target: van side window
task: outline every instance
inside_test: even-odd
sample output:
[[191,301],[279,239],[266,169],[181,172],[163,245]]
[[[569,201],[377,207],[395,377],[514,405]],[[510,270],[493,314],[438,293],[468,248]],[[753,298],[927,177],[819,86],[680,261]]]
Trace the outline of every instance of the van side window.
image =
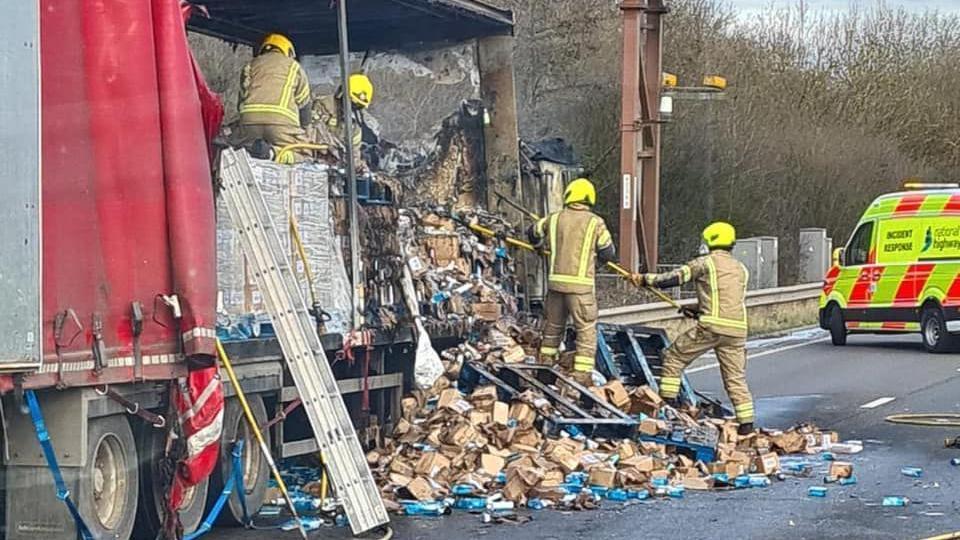
[[871,244],[874,222],[868,222],[861,225],[854,234],[845,255],[845,262],[846,266],[867,265]]

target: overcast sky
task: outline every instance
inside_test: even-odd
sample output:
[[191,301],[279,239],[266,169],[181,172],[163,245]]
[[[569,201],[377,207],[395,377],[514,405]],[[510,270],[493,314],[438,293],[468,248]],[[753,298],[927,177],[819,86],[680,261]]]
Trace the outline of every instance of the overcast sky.
[[[960,0],[886,0],[889,6],[903,6],[909,9],[919,11],[930,9],[960,13]],[[796,0],[726,0],[740,10],[755,11],[772,3],[778,5],[796,5]],[[844,9],[850,5],[851,0],[807,0],[808,5],[817,8]],[[863,5],[872,5],[875,0],[859,0]]]

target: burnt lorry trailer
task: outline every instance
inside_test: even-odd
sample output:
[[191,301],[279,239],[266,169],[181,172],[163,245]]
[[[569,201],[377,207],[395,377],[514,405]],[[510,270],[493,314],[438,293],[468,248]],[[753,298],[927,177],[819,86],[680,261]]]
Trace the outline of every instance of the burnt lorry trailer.
[[[0,20],[0,89],[6,97],[0,108],[0,220],[0,296],[8,312],[0,324],[0,373],[4,534],[8,538],[77,538],[77,525],[62,499],[69,498],[93,538],[154,538],[162,526],[175,483],[167,456],[172,426],[179,426],[179,467],[199,476],[179,486],[175,501],[184,531],[194,530],[232,472],[230,453],[236,439],[244,439],[244,494],[248,509],[257,510],[265,497],[268,470],[245,424],[233,389],[216,370],[217,304],[223,284],[218,269],[217,218],[211,141],[223,116],[215,95],[206,85],[189,48],[184,26],[237,43],[252,44],[266,31],[286,29],[308,55],[336,53],[336,12],[324,3],[302,2],[287,14],[268,1],[209,2],[205,16],[190,18],[192,7],[176,0],[115,0],[106,5],[78,0],[44,0],[13,3]],[[370,39],[358,49],[399,47],[408,43],[509,35],[513,26],[509,14],[470,0],[382,0],[357,3],[349,29]],[[388,426],[403,384],[409,384],[412,332],[403,328],[389,334],[374,331],[360,344],[338,334],[321,336],[345,399],[362,432]],[[276,338],[229,339],[225,344],[258,423],[267,425],[298,398]],[[275,422],[265,434],[276,457],[317,452],[308,424],[292,409],[285,422]],[[234,496],[220,521],[237,523],[242,515]],[[423,24],[425,18],[444,24]]]

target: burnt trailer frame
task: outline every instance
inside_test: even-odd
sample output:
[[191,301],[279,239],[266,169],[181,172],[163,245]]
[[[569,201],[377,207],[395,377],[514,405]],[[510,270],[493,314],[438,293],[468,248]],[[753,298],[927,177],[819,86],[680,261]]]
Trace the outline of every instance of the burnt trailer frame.
[[[342,77],[347,69],[347,52],[420,50],[475,39],[481,96],[489,120],[484,127],[486,178],[488,189],[487,205],[494,206],[493,192],[497,188],[520,199],[519,154],[513,61],[513,13],[476,0],[365,0],[361,2],[325,3],[308,0],[288,0],[281,7],[269,0],[215,0],[204,2],[204,13],[191,18],[188,29],[232,43],[255,46],[265,33],[276,31],[291,37],[299,56],[339,54]],[[364,428],[370,413],[380,418],[380,428],[392,429],[388,419],[398,408],[402,390],[411,386],[414,335],[407,326],[392,332],[372,331],[372,346],[344,343],[345,337],[332,333],[321,337],[351,411],[366,413],[353,419]],[[269,408],[279,412],[298,395],[282,365],[282,354],[274,338],[224,344],[233,358],[244,391],[263,394]],[[288,457],[316,452],[315,444],[296,411],[289,422],[278,423],[272,440],[279,456]],[[351,218],[351,244],[358,233]],[[340,29],[345,28],[350,40],[342,40]],[[355,193],[351,193],[351,207],[357,208]],[[358,405],[369,402],[369,414]],[[346,358],[364,359],[356,362],[337,360]],[[449,341],[455,336],[435,336]],[[361,372],[368,366],[373,375]]]

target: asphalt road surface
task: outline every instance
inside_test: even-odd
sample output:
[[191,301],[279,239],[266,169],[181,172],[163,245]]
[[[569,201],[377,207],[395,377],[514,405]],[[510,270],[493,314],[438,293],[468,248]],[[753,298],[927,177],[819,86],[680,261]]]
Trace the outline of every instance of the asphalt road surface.
[[[858,484],[842,487],[831,483],[827,498],[809,498],[807,488],[821,483],[816,479],[789,479],[766,488],[718,492],[687,492],[686,498],[643,501],[628,506],[606,502],[603,510],[572,513],[545,511],[530,512],[533,520],[523,525],[483,525],[480,516],[459,512],[445,518],[395,518],[393,524],[398,539],[448,540],[461,538],[550,539],[691,539],[920,538],[960,529],[960,469],[948,463],[960,450],[944,449],[943,440],[960,434],[960,429],[904,426],[883,422],[886,415],[905,412],[960,412],[960,355],[932,355],[924,352],[917,337],[852,336],[845,348],[834,348],[822,333],[811,331],[785,338],[752,343],[747,377],[755,397],[760,425],[785,428],[803,420],[838,431],[843,439],[864,439],[865,451],[852,457]],[[723,396],[715,360],[707,356],[691,366],[690,376],[697,389]],[[296,533],[278,534],[258,531],[216,530],[209,538],[255,538],[267,534],[294,538]],[[883,496],[906,496],[913,502],[905,508],[880,507]],[[316,538],[349,538],[346,529],[325,528],[311,534]],[[899,474],[902,466],[923,467],[922,478],[910,478]]]

